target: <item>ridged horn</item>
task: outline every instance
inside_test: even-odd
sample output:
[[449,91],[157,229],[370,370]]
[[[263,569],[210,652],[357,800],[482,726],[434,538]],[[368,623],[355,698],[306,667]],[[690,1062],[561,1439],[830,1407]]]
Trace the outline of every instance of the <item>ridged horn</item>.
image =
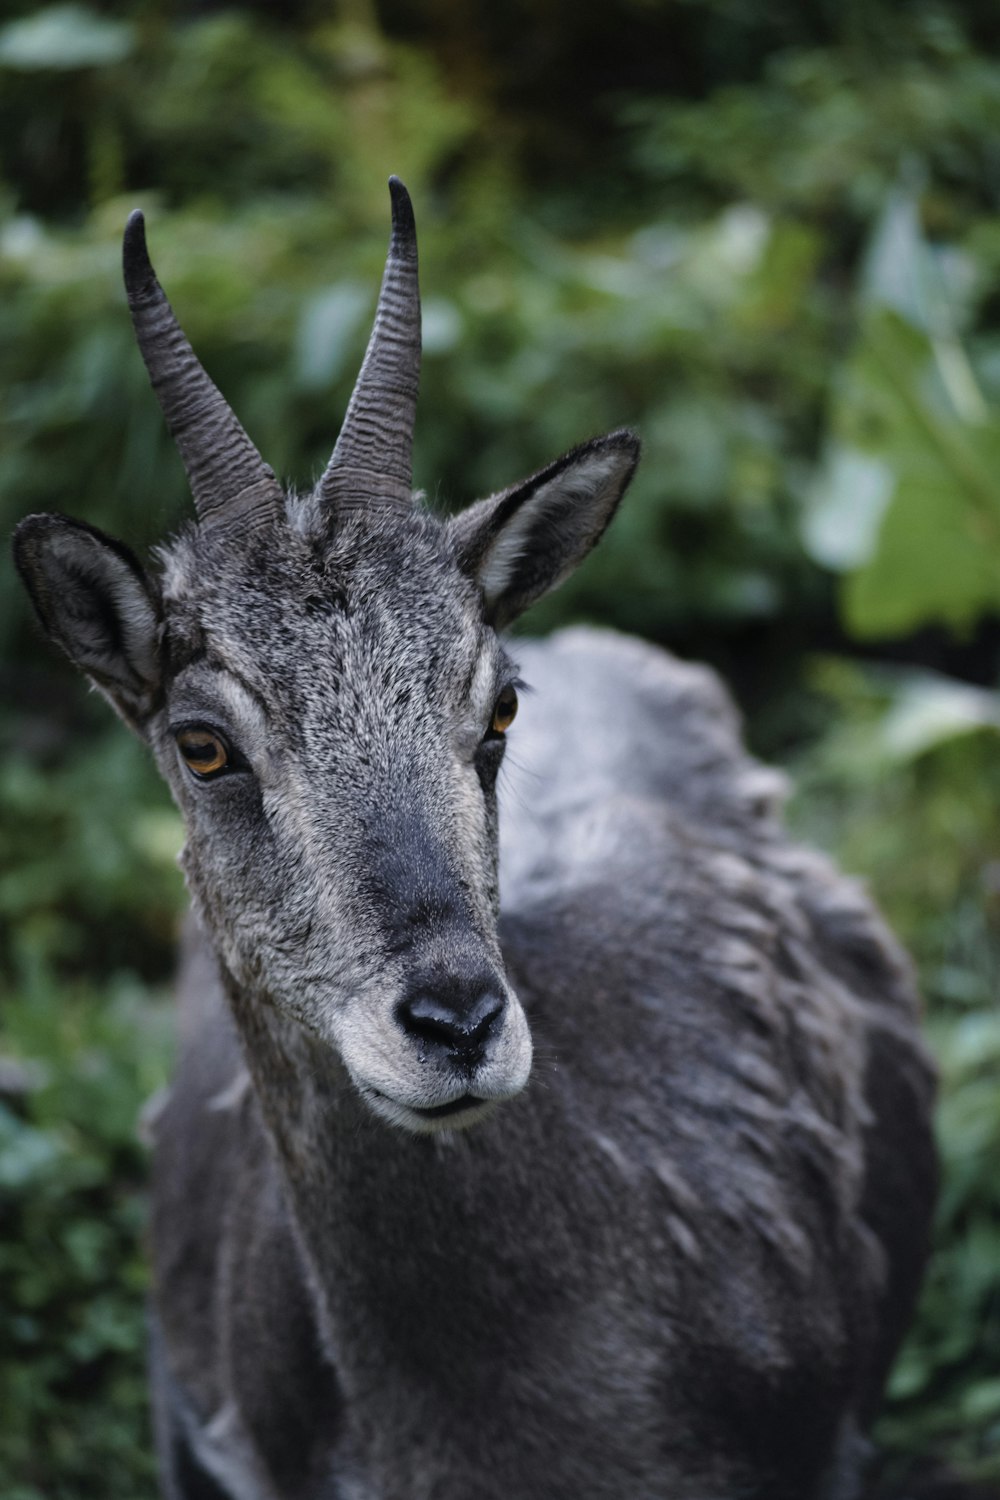
[[371,337],[333,454],[319,484],[320,499],[334,511],[372,502],[410,507],[412,500],[412,446],[420,368],[421,342],[417,247],[412,203],[405,187],[395,175],[389,179],[392,209],[392,227],[389,248]]
[[143,213],[137,210],[128,217],[123,243],[124,281],[137,342],[155,392],[187,472],[197,513],[203,525],[231,524],[252,529],[280,511],[284,495],[273,471],[266,465],[233,412],[194,354],[156,277],[147,252]]

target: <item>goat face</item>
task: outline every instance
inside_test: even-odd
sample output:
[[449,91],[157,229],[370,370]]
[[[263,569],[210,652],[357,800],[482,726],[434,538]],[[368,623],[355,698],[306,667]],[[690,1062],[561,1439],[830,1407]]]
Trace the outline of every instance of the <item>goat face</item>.
[[175,546],[163,577],[164,651],[172,670],[165,705],[156,718],[153,744],[188,825],[184,865],[226,969],[241,990],[262,993],[336,1048],[355,1084],[376,1111],[419,1130],[471,1121],[487,1102],[515,1093],[527,1079],[531,1052],[525,1016],[504,975],[496,934],[496,780],[505,747],[496,704],[512,702],[515,668],[484,617],[478,591],[453,559],[445,526],[417,515],[385,522],[359,512],[325,539],[309,534],[309,506],[291,502],[290,521],[245,549],[215,551],[211,536]]
[[235,999],[278,1007],[335,1053],[364,1100],[383,1117],[418,1132],[465,1125],[525,1085],[532,1051],[524,1012],[506,979],[497,936],[497,777],[516,697],[515,668],[496,633],[579,562],[607,526],[634,468],[639,444],[623,431],[584,445],[521,484],[442,522],[410,504],[409,429],[420,335],[410,201],[395,183],[393,239],[372,340],[331,464],[311,496],[286,497],[191,352],[152,273],[135,215],[126,234],[126,279],[140,346],[188,469],[201,523],[163,550],[161,577],[151,580],[125,548],[85,526],[55,516],[29,517],[16,534],[15,556],[44,626],[152,747],[186,821],[185,870]]

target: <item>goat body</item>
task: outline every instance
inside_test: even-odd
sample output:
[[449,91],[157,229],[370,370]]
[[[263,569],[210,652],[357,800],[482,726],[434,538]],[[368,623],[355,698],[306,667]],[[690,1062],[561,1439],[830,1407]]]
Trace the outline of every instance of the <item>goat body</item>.
[[[851,1500],[860,1493],[868,1426],[919,1287],[934,1191],[930,1068],[917,1034],[915,994],[906,960],[859,888],[786,838],[777,815],[782,782],[742,751],[735,713],[714,675],[626,638],[584,628],[506,649],[496,632],[580,559],[606,526],[635,465],[636,441],[625,432],[585,445],[531,479],[445,523],[409,508],[408,429],[416,381],[385,366],[414,335],[415,261],[408,201],[394,185],[394,237],[373,341],[330,468],[314,496],[286,499],[189,353],[132,229],[125,270],[141,346],[191,475],[202,524],[172,545],[155,585],[120,545],[61,518],[32,518],[18,534],[18,561],[45,625],[154,749],[189,824],[185,865],[198,912],[183,945],[180,1066],[154,1124],[152,1374],[164,1492],[181,1500]],[[532,687],[514,732],[498,814],[495,788],[519,672]]]

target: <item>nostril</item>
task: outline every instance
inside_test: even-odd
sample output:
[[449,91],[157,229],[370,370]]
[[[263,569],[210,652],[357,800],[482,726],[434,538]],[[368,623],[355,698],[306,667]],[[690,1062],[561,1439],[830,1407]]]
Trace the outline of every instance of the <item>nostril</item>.
[[484,991],[465,1004],[455,1004],[431,990],[419,990],[400,1003],[398,1015],[404,1030],[420,1041],[433,1043],[468,1057],[482,1052],[504,1009],[504,998],[491,991]]

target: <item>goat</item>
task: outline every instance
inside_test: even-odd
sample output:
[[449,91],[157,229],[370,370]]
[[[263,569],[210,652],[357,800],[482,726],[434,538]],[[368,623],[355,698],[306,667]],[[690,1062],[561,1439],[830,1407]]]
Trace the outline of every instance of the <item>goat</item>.
[[[861,891],[783,833],[780,780],[743,751],[734,707],[713,673],[611,632],[572,628],[543,643],[504,643],[503,630],[584,558],[609,523],[637,464],[639,441],[626,429],[587,442],[522,482],[445,519],[413,505],[410,461],[421,346],[415,227],[406,188],[391,179],[392,233],[371,341],[330,462],[311,494],[286,494],[197,360],[151,268],[140,212],[124,231],[124,276],[137,342],[190,479],[198,520],[164,548],[155,574],[95,528],[55,515],[28,517],[15,533],[16,560],[43,626],[153,751],[187,824],[183,866],[196,912],[182,947],[179,1069],[154,1128],[151,1353],[156,1440],[168,1500],[848,1500],[861,1492],[868,1426],[921,1281],[936,1176],[929,1121],[933,1089],[908,962]],[[519,746],[498,817],[497,778],[509,733]],[[536,689],[512,730],[522,672]]]

